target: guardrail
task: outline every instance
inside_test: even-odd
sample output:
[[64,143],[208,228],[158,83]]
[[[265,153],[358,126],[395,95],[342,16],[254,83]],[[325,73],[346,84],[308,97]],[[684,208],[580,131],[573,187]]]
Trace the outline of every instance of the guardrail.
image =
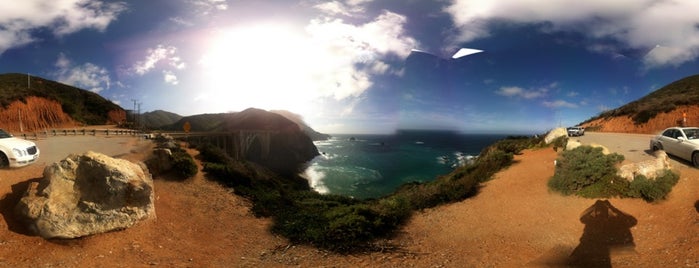
[[96,136],[138,136],[143,134],[143,132],[138,130],[120,129],[53,129],[49,130],[39,131],[27,133],[21,133],[14,136],[19,137],[26,139],[32,139],[47,138],[61,136],[89,136],[87,135]]

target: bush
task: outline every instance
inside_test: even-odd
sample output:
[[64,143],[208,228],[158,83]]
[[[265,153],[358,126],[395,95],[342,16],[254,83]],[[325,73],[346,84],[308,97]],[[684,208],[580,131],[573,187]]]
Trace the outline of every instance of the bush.
[[173,169],[179,177],[180,179],[184,179],[192,177],[197,174],[198,168],[193,158],[187,153],[183,151],[177,151],[172,153]]
[[566,148],[567,143],[569,138],[567,137],[569,136],[560,136],[552,141],[551,144],[554,150],[554,151],[558,151],[558,148]]
[[555,172],[553,177],[549,180],[548,185],[551,189],[558,191],[566,195],[574,194],[586,187],[601,181],[604,183],[603,178],[611,182],[611,177],[616,176],[616,171],[615,164],[623,161],[624,157],[618,154],[614,154],[604,155],[599,147],[595,148],[588,146],[581,146],[572,150],[562,152],[561,157],[558,158]]
[[671,190],[674,185],[678,182],[679,176],[670,170],[666,170],[661,176],[659,176],[654,180],[650,180],[643,176],[637,176],[630,184],[626,195],[630,197],[642,198],[647,201],[652,202],[664,199]]
[[616,174],[615,164],[623,160],[623,156],[615,154],[605,155],[601,153],[602,149],[588,146],[581,146],[573,150],[563,152],[561,156],[557,161],[556,171],[548,183],[549,188],[567,195],[572,194],[588,198],[600,198],[621,197],[642,198],[649,202],[657,201],[664,199],[678,181],[679,177],[676,173],[667,170],[652,181],[643,176],[636,176],[632,183]]

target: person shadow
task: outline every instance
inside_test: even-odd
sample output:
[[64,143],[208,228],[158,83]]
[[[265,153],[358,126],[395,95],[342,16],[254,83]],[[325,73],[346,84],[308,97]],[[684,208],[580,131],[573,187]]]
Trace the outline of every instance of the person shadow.
[[633,251],[635,247],[634,240],[630,228],[637,224],[637,220],[632,216],[621,211],[615,207],[607,200],[597,200],[593,205],[585,210],[582,214],[580,220],[585,226],[583,234],[580,239],[580,244],[576,247],[568,258],[567,265],[573,267],[611,267],[611,252],[618,250],[628,250]]

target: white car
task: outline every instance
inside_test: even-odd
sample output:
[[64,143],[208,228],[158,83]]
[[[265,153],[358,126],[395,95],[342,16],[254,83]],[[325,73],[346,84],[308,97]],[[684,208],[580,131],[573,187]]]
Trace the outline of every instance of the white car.
[[667,153],[686,160],[690,161],[695,167],[699,167],[699,128],[695,127],[672,127],[666,129],[659,135],[652,138],[650,142],[650,149],[654,151],[657,150],[663,150]]
[[0,167],[20,167],[28,165],[35,162],[39,158],[40,152],[35,143],[27,140],[16,138],[9,133],[1,129],[0,130]]
[[584,134],[585,129],[581,127],[577,127],[577,126],[575,127],[568,127],[567,130],[568,136],[572,137],[575,136],[583,136]]

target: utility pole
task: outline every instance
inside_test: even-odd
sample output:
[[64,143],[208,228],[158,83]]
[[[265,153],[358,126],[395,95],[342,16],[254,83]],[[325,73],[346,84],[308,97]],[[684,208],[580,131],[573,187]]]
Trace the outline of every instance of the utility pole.
[[138,127],[137,126],[136,121],[137,121],[136,114],[137,116],[136,109],[137,103],[137,99],[130,99],[133,101],[134,107],[132,111],[133,116],[133,120],[134,128]]
[[[138,109],[137,109],[138,111],[137,116],[138,114],[140,118],[141,103],[142,104],[140,101],[138,104]],[[137,126],[141,127],[140,126],[138,122],[138,119],[137,122]]]
[[31,74],[27,73],[28,87],[29,88],[31,88],[30,79],[30,75]]

